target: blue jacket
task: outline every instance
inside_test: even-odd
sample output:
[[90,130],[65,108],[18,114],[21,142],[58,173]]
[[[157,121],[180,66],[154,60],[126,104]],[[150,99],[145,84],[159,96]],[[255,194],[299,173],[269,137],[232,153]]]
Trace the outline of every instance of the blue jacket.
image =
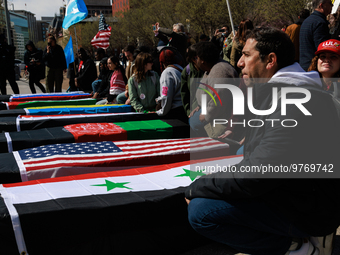
[[328,24],[329,24],[327,20],[325,15],[315,10],[301,25],[300,34],[299,41],[300,39],[300,47],[299,45],[300,57],[299,62],[302,68],[306,71],[310,65],[319,44],[329,39],[330,39]]

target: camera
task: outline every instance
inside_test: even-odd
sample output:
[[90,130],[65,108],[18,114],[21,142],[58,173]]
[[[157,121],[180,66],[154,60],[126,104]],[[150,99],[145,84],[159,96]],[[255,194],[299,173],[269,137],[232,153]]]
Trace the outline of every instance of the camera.
[[225,32],[225,29],[219,29],[218,32]]
[[51,43],[49,42],[48,41],[48,46],[52,47],[51,46]]

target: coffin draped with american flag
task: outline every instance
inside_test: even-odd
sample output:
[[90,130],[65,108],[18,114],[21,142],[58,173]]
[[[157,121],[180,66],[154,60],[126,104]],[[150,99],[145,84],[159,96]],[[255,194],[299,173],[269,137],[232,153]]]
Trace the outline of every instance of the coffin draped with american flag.
[[87,142],[110,141],[135,140],[158,139],[185,138],[190,138],[190,129],[188,125],[178,120],[148,120],[146,121],[131,121],[112,123],[87,123],[68,125],[61,127],[56,127],[18,132],[8,132],[0,133],[0,153],[3,153],[15,151],[46,145],[60,143],[74,143]]
[[[184,162],[132,169],[64,177],[19,183],[0,185],[0,245],[2,254],[10,255],[25,252],[29,254],[52,254],[75,255],[98,254],[102,255],[121,254],[179,254],[201,244],[204,240],[191,229],[187,221],[187,211],[183,193],[186,187],[197,178],[208,173],[201,170],[196,170],[189,160]],[[237,155],[232,157],[201,160],[202,165],[212,164],[231,165],[237,164],[242,158]]]
[[174,139],[144,140],[140,140],[113,142],[109,141],[101,142],[73,143],[60,144],[41,146],[29,149],[0,154],[0,183],[18,182],[23,181],[86,173],[103,171],[101,167],[120,169],[133,166],[142,166],[164,164],[188,160],[192,157],[199,158],[208,158],[229,155],[229,145],[208,137],[200,138]]

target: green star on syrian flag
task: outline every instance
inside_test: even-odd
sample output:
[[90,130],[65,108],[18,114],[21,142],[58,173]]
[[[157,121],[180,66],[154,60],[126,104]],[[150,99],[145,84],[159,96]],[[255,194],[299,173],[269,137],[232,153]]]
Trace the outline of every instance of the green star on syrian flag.
[[207,175],[202,172],[204,170],[198,171],[193,171],[186,169],[183,168],[183,169],[185,173],[183,174],[181,174],[174,177],[186,177],[184,176],[190,177],[191,181],[195,180],[198,176],[200,176]]
[[108,180],[105,180],[105,184],[90,185],[93,186],[105,186],[107,187],[107,191],[109,191],[116,188],[120,188],[133,189],[129,187],[124,186],[130,182],[117,183],[113,182],[112,182]]

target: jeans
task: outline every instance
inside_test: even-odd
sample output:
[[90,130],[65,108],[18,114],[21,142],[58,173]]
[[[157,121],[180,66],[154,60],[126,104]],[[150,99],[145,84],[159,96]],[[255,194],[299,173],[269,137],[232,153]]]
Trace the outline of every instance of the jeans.
[[125,104],[126,100],[129,99],[125,96],[125,92],[123,92],[119,94],[116,98],[118,104]]
[[97,92],[97,91],[99,88],[102,80],[98,80],[100,79],[93,81],[92,86],[93,93]]
[[190,203],[188,207],[189,221],[192,227],[199,233],[213,240],[227,245],[241,252],[254,255],[282,255],[287,252],[292,242],[293,237],[298,238],[308,237],[308,235],[297,229],[287,220],[268,207],[265,202],[254,198],[250,199],[234,200],[227,202],[223,200],[219,200],[202,198],[194,198]]

